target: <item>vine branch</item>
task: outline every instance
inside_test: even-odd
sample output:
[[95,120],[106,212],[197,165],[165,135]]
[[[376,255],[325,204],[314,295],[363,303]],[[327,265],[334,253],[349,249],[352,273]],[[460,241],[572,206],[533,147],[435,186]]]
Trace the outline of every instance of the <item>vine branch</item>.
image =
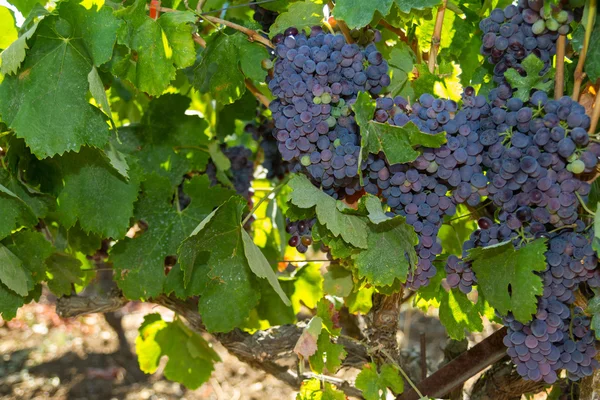
[[596,131],[598,124],[598,123],[600,116],[600,89],[596,94],[593,111],[592,113],[590,126],[589,130],[589,134],[594,134]]
[[273,49],[275,48],[271,41],[265,38],[258,32],[235,23],[219,18],[212,16],[206,15],[202,15],[202,18],[210,22],[217,24],[221,24],[241,32],[248,36],[249,40],[261,43],[267,47]]
[[[351,35],[350,30],[344,21],[336,19],[336,24],[337,24],[346,40],[346,42],[351,44],[355,42],[354,41]],[[328,0],[328,6],[330,14],[333,12],[334,7],[334,3],[330,0],[329,2]]]
[[447,0],[443,0],[441,5],[438,7],[435,25],[434,31],[432,37],[431,46],[430,50],[429,55],[428,65],[430,73],[434,73],[437,60],[437,54],[439,50],[441,37],[441,33],[443,25],[443,21],[447,4]]
[[578,101],[583,80],[585,77],[583,70],[591,36],[594,27],[596,15],[596,0],[589,0],[588,15],[583,45],[575,71],[574,76],[574,85],[572,97],[573,100]]
[[563,96],[564,86],[564,64],[565,60],[566,40],[566,35],[559,35],[557,42],[556,61],[555,85],[554,90],[554,97],[557,101],[559,99]]

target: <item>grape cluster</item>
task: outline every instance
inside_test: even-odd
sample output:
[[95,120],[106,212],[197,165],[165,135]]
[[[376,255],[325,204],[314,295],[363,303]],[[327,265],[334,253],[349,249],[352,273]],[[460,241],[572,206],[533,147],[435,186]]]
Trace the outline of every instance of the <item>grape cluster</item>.
[[477,280],[474,273],[471,268],[470,263],[467,263],[454,255],[450,255],[447,260],[445,265],[446,277],[446,282],[450,288],[459,288],[460,291],[466,294],[470,293],[472,290],[472,286],[477,283]]
[[278,148],[284,160],[289,161],[293,172],[301,172],[309,177],[313,183],[335,198],[342,198],[360,191],[359,169],[360,137],[350,106],[359,91],[368,91],[373,94],[377,94],[390,83],[387,63],[372,44],[363,49],[356,44],[347,44],[342,35],[325,34],[320,27],[314,27],[308,37],[294,28],[288,28],[285,33],[274,38],[276,58],[273,77],[269,80],[268,85],[275,98],[269,106],[275,123],[273,134],[278,142]]
[[316,222],[316,218],[312,218],[310,219],[295,221],[286,220],[286,232],[291,235],[291,237],[288,242],[288,245],[296,248],[298,252],[305,253],[310,245],[313,243],[311,232],[313,226]]
[[271,26],[275,21],[279,14],[277,12],[266,9],[256,4],[250,4],[250,9],[254,10],[253,19],[260,24],[264,31],[268,32]]
[[[541,17],[539,4],[544,2],[540,0],[520,0],[518,6],[509,5],[502,9],[498,8],[493,10],[488,18],[481,20],[479,26],[483,34],[482,39],[481,54],[487,57],[488,62],[494,66],[494,80],[499,83],[504,82],[504,74],[509,68],[513,68],[521,74],[525,72],[520,62],[532,53],[536,56],[545,64],[543,73],[551,67],[552,59],[556,52],[556,41],[559,35],[558,28],[550,29],[546,27],[545,20]],[[560,27],[561,33],[568,28],[568,24]],[[550,22],[550,28],[555,28],[554,24]],[[565,14],[561,13],[561,21]]]
[[577,220],[578,196],[586,197],[591,185],[576,178],[576,174],[593,171],[597,163],[597,156],[587,148],[589,137],[586,130],[591,122],[583,107],[566,95],[559,100],[550,100],[545,92],[535,91],[527,104],[518,98],[502,93],[503,85],[489,93],[494,106],[490,113],[492,122],[496,125],[496,136],[490,134],[485,143],[489,145],[483,160],[489,182],[487,190],[495,205],[501,209],[499,219],[506,222],[511,229],[518,229],[525,223],[532,221],[557,227],[574,224]]
[[[252,151],[244,146],[235,146],[233,147],[225,148],[222,153],[231,161],[232,183],[237,193],[248,200],[248,201],[251,206],[252,198],[251,184],[253,179],[254,167],[252,160]],[[211,161],[207,164],[206,172],[213,186],[218,183],[216,165]]]

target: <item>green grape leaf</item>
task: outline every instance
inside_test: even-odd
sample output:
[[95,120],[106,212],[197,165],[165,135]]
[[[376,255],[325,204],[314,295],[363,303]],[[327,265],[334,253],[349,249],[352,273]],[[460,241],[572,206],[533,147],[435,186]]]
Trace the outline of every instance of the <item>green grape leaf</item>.
[[353,285],[352,273],[343,267],[334,265],[330,265],[323,277],[323,289],[325,293],[340,297],[345,297],[350,295],[352,291]]
[[262,60],[269,57],[267,50],[260,44],[248,41],[247,37],[239,32],[229,35],[219,32],[211,36],[203,53],[201,60],[194,73],[194,85],[201,93],[209,93],[221,104],[230,104],[241,98],[246,90],[244,77],[257,80],[264,80],[266,73],[261,66]]
[[346,242],[358,248],[367,248],[367,227],[365,221],[360,217],[343,213],[342,210],[348,208],[345,204],[335,200],[311,184],[307,178],[301,175],[293,175],[289,181],[288,185],[293,190],[290,196],[290,202],[295,205],[301,208],[310,208],[315,207],[317,218],[334,236],[340,237]]
[[224,141],[226,137],[236,130],[236,120],[245,121],[253,120],[256,116],[257,104],[257,100],[250,91],[246,91],[240,99],[231,104],[225,105],[218,111],[216,131],[219,141]]
[[[78,151],[83,144],[101,147],[108,141],[109,131],[103,113],[87,101],[88,85],[88,75],[95,63],[105,60],[107,55],[111,54],[118,23],[109,10],[105,12],[87,11],[82,6],[68,2],[60,4],[59,11],[60,16],[48,16],[41,21],[36,32],[36,39],[21,67],[18,75],[7,75],[0,86],[0,114],[9,127],[14,129],[17,137],[24,138],[33,153],[40,159],[69,151]],[[95,36],[87,36],[83,31],[91,29]],[[80,12],[66,12],[74,7]],[[93,30],[90,25],[96,26]]]
[[359,199],[358,208],[359,212],[368,216],[370,223],[377,224],[391,220],[384,212],[382,205],[382,201],[377,197],[370,194],[366,194]]
[[323,327],[322,320],[320,317],[313,317],[309,322],[303,331],[296,344],[293,350],[299,357],[308,358],[316,353],[317,349],[317,342],[320,335]]
[[23,266],[21,260],[8,249],[4,245],[0,244],[0,281],[9,289],[21,296],[26,296],[32,286],[33,282]]
[[140,369],[146,373],[154,373],[158,369],[160,360],[164,356],[169,357],[163,372],[167,379],[183,384],[187,388],[193,390],[198,388],[209,379],[214,368],[214,363],[220,361],[219,357],[206,340],[183,324],[180,319],[170,322],[163,321],[159,314],[147,314],[139,330],[139,334],[136,340],[136,348]]
[[[156,296],[162,292],[165,280],[164,271],[165,257],[176,255],[179,246],[205,217],[212,212],[213,208],[218,206],[235,193],[218,186],[211,188],[207,175],[195,177],[184,183],[184,191],[192,200],[185,210],[178,210],[178,204],[172,204],[174,190],[166,177],[151,175],[142,185],[142,192],[135,206],[135,219],[144,221],[148,226],[147,230],[137,237],[120,240],[111,250],[110,257],[119,278],[116,282],[128,298],[137,299]],[[169,276],[179,268],[175,267]]]
[[18,32],[15,26],[15,20],[11,11],[7,8],[3,6],[0,6],[0,26],[4,27],[2,31],[0,31],[0,49],[5,49],[9,47],[18,37]]
[[373,286],[363,287],[352,292],[345,300],[345,302],[348,307],[349,312],[353,314],[359,313],[364,314],[368,313],[372,307],[372,296],[375,290]]
[[596,212],[594,218],[594,237],[592,241],[592,245],[593,249],[598,253],[596,254],[600,254],[600,212],[597,211],[600,209],[600,202],[599,202],[597,203],[596,204]]
[[356,116],[356,120],[361,129],[361,150],[363,159],[366,159],[369,153],[376,154],[382,151],[384,152],[390,164],[403,163],[407,163],[415,160],[420,153],[414,149],[419,146],[434,148],[439,147],[446,142],[445,133],[429,134],[420,131],[418,127],[411,122],[407,123],[404,127],[394,126],[373,121],[373,116],[376,108],[376,104],[366,92],[360,92],[357,97],[357,101],[353,106]]
[[[272,326],[296,323],[296,317],[292,306],[287,306],[282,302],[280,297],[266,280],[259,280],[260,290],[261,295],[259,303],[256,308],[257,314],[259,320],[266,320]],[[294,288],[295,278],[289,278],[287,279],[280,279],[280,284],[284,293],[285,293],[288,298],[294,293]]]
[[[219,207],[210,221],[196,234],[186,239],[179,248],[179,263],[186,276],[190,277],[188,286],[198,288],[195,294],[199,295],[199,312],[208,331],[215,332],[227,332],[242,324],[259,301],[260,293],[256,290],[257,284],[254,274],[250,268],[244,253],[241,232],[243,228],[241,224],[242,212],[246,206],[246,200],[235,195]],[[209,252],[208,260],[204,255]]]
[[34,283],[39,283],[46,279],[46,275],[45,260],[55,251],[51,243],[47,241],[42,233],[26,230],[22,230],[13,234],[2,241],[6,249],[16,256],[22,264],[23,268],[27,271],[27,280],[32,279]]
[[168,177],[173,186],[180,184],[182,176],[192,170],[204,170],[210,156],[207,154],[208,138],[204,133],[208,125],[205,120],[194,115],[184,115],[190,104],[189,98],[179,94],[166,94],[151,100],[140,125],[119,128],[119,136],[121,143],[112,143],[116,150],[134,156],[147,177],[156,174]]
[[595,82],[600,76],[600,19],[596,18],[596,22],[591,35],[589,45],[585,62],[584,66],[584,70],[589,77],[590,81]]
[[346,357],[347,353],[341,344],[333,343],[328,332],[322,330],[317,341],[317,349],[316,353],[309,357],[311,369],[319,374],[324,373],[334,374],[340,367],[344,358]]
[[0,315],[4,321],[8,321],[16,317],[17,310],[24,305],[26,300],[25,297],[19,295],[13,291],[9,289],[4,285],[0,282]]
[[595,212],[597,209],[598,204],[600,201],[600,180],[596,179],[591,183],[591,187],[590,192],[588,196],[587,202],[587,206],[590,210]]
[[546,248],[546,239],[540,238],[516,250],[511,242],[496,245],[485,248],[470,249],[468,258],[472,261],[472,268],[478,279],[478,285],[479,289],[494,308],[504,316],[511,310],[518,321],[525,323],[531,320],[532,315],[536,313],[537,307],[537,296],[542,296],[542,279],[534,273],[542,271],[546,268],[545,254]]
[[323,298],[318,301],[317,305],[317,309],[316,316],[320,318],[324,327],[325,327],[327,332],[334,336],[338,337],[342,329],[333,322],[335,318],[337,321],[337,316],[338,312],[335,308],[335,305],[326,298]]
[[309,308],[315,308],[319,300],[323,295],[323,277],[320,271],[320,265],[316,263],[309,263],[296,271],[294,285],[294,292],[291,298],[292,304],[295,312],[298,312],[301,308],[302,304]]
[[252,238],[243,228],[241,231],[245,255],[248,261],[249,266],[256,276],[260,278],[265,278],[276,292],[279,296],[285,305],[290,306],[291,302],[281,287],[276,275],[265,256],[264,255],[254,242]]
[[383,223],[368,226],[368,244],[367,249],[362,251],[353,257],[360,277],[365,277],[368,282],[376,286],[388,286],[393,284],[396,279],[405,282],[410,266],[416,266],[417,258],[414,248],[418,243],[418,238],[413,229],[402,216],[397,216]]
[[287,11],[281,12],[269,29],[269,35],[272,39],[277,33],[282,33],[289,27],[297,27],[299,30],[305,27],[310,27],[316,25],[321,25],[323,18],[323,5],[312,1],[299,1],[289,5]]
[[387,388],[389,387],[394,393],[399,394],[403,392],[404,387],[404,383],[401,377],[400,372],[395,366],[388,364],[384,364],[381,368],[379,374],[377,371],[377,365],[373,363],[366,364],[357,376],[355,384],[357,388],[362,390],[362,394],[366,400],[385,400],[387,397]]
[[44,0],[10,0],[10,4],[14,5],[22,14],[25,17],[27,17],[33,8],[38,4],[42,5],[46,3],[46,1]]
[[587,307],[585,311],[587,314],[592,316],[591,321],[591,327],[594,331],[596,339],[600,338],[600,296],[596,295],[588,301]]
[[513,68],[511,68],[503,74],[507,81],[513,88],[517,88],[517,90],[514,94],[514,96],[519,98],[526,103],[529,99],[531,90],[534,89],[545,91],[549,91],[553,86],[552,79],[554,75],[554,70],[551,70],[541,75],[540,74],[544,67],[544,63],[539,58],[532,53],[521,62],[522,67],[526,72],[526,76],[522,76]]
[[72,284],[81,285],[82,283],[86,272],[81,270],[82,262],[76,258],[68,254],[54,253],[46,261],[46,266],[48,278],[48,287],[53,294],[59,297],[72,294]]
[[338,390],[331,384],[327,382],[323,383],[323,388],[321,391],[321,380],[314,378],[309,380],[305,380],[302,384],[299,392],[295,400],[348,400],[344,392]]
[[126,23],[119,32],[118,43],[124,44],[136,53],[125,58],[127,63],[135,63],[135,68],[127,76],[138,89],[151,95],[160,95],[167,89],[170,83],[175,77],[177,68],[185,68],[193,65],[195,58],[195,48],[192,36],[193,27],[196,17],[191,11],[177,11],[164,13],[156,20],[149,17],[145,8],[147,3],[143,0],[136,0],[132,5],[114,13],[123,19]]
[[0,169],[0,208],[2,211],[0,214],[0,239],[4,238],[14,230],[24,226],[28,227],[37,224],[39,218],[43,218],[47,214],[49,207],[54,201],[50,196],[37,193],[19,181],[5,169]]
[[440,4],[440,0],[393,0],[398,7],[403,13],[409,13],[413,10],[422,10],[427,8],[431,8]]
[[465,338],[465,330],[468,332],[481,332],[483,328],[482,320],[479,314],[479,307],[466,297],[466,295],[458,290],[454,290],[446,291],[443,289],[440,290],[441,295],[439,311],[439,317],[440,321],[445,327],[449,337],[455,340],[461,340]]
[[353,0],[338,0],[333,10],[334,18],[344,20],[350,29],[361,28],[369,24],[373,18],[375,13],[378,12],[384,16],[388,14],[393,3],[393,0],[372,0],[362,3],[358,6]]
[[400,42],[391,49],[388,62],[390,69],[391,84],[387,87],[391,96],[395,96],[400,95],[406,97],[414,98],[413,90],[410,84],[409,74],[412,73],[415,60],[415,55],[411,48],[404,42]]
[[59,158],[64,186],[58,197],[58,203],[57,216],[66,228],[73,227],[78,220],[84,232],[93,232],[98,233],[105,237],[120,238],[124,236],[130,226],[129,221],[133,213],[133,207],[138,194],[139,182],[136,177],[132,177],[129,181],[125,181],[112,167],[102,153],[98,150],[85,147],[78,153],[69,153]]

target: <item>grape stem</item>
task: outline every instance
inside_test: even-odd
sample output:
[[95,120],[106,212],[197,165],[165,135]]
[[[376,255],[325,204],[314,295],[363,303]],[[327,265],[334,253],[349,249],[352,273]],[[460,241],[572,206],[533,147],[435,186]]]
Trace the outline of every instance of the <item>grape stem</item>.
[[[336,19],[336,24],[337,24],[346,40],[346,42],[350,44],[354,43],[354,41],[350,33],[350,30],[344,21]],[[328,4],[330,15],[333,11],[334,7],[334,3],[330,0],[327,4]]]
[[595,134],[600,116],[600,91],[596,93],[596,94],[593,111],[592,113],[590,127],[588,131],[589,134]]
[[588,49],[591,35],[594,27],[596,14],[596,0],[588,0],[588,15],[583,45],[575,71],[574,76],[574,87],[572,97],[573,100],[578,101],[582,82],[586,75],[583,70]]
[[420,61],[421,57],[421,52],[419,51],[418,44],[416,40],[410,41],[406,33],[399,28],[393,26],[384,19],[382,19],[377,23],[391,32],[397,34],[400,40],[408,44]]
[[560,35],[557,40],[556,63],[555,83],[554,92],[554,97],[557,101],[559,99],[563,96],[564,86],[564,65],[565,59],[566,39],[566,35]]
[[[258,32],[253,30],[229,21],[219,18],[211,16],[205,15],[199,15],[200,18],[203,19],[212,24],[221,24],[243,33],[248,36],[249,41],[258,42],[270,48],[274,49],[275,47],[272,42],[262,36]],[[158,9],[162,12],[174,12],[178,10],[162,7]]]
[[584,210],[590,214],[590,215],[595,216],[595,213],[590,210],[585,203],[581,197],[579,193],[575,192],[575,194],[577,197]]
[[266,195],[262,197],[250,211],[248,214],[244,219],[241,224],[242,226],[246,224],[250,219],[254,213],[262,204],[264,202],[267,200],[272,200],[275,196],[275,195],[283,186],[287,185],[289,178],[290,177],[287,177],[278,185],[274,188]]
[[437,54],[439,50],[441,37],[441,33],[443,25],[443,21],[447,4],[447,0],[443,0],[441,5],[438,7],[435,25],[434,31],[432,36],[431,45],[429,56],[428,65],[430,73],[434,73],[437,60]]

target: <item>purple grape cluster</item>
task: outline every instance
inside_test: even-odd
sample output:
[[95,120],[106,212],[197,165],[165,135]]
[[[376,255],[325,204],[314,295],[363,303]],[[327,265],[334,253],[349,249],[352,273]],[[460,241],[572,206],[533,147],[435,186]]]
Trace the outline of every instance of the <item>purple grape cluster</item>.
[[472,286],[477,283],[477,280],[474,273],[471,268],[470,264],[460,259],[454,255],[450,255],[447,260],[445,265],[446,277],[446,282],[450,288],[459,288],[460,291],[466,294],[470,293],[472,290]]
[[[232,183],[237,193],[249,201],[250,205],[252,201],[252,192],[251,187],[254,171],[254,167],[252,159],[252,151],[244,146],[235,146],[223,149],[223,154],[231,161]],[[216,165],[210,160],[206,168],[206,173],[211,181],[211,185],[216,185],[218,182]]]
[[313,183],[335,198],[342,198],[362,190],[358,176],[359,168],[360,141],[359,131],[350,107],[359,91],[366,91],[376,95],[390,83],[387,63],[372,44],[363,49],[356,44],[347,44],[342,35],[325,34],[320,27],[314,27],[308,37],[294,28],[289,28],[285,33],[274,38],[276,58],[273,77],[269,80],[268,85],[275,98],[269,106],[275,123],[273,134],[278,142],[278,148],[284,160],[289,161],[293,172],[301,172],[309,177]]
[[297,249],[301,253],[305,253],[310,245],[314,242],[311,235],[313,225],[316,223],[316,218],[312,218],[310,219],[294,221],[286,220],[286,232],[291,235],[290,239],[288,241],[288,245]]
[[[552,63],[552,58],[556,52],[556,41],[559,35],[558,28],[552,31],[546,27],[540,15],[538,4],[543,1],[534,1],[520,0],[518,6],[509,5],[502,9],[493,9],[489,17],[481,20],[479,26],[483,34],[482,39],[481,54],[487,57],[488,62],[494,66],[494,81],[501,83],[505,81],[504,74],[509,68],[513,68],[521,74],[526,74],[520,62],[532,53],[545,63],[544,72],[548,70]],[[566,28],[561,28],[561,33]]]
[[590,185],[577,178],[576,174],[593,171],[597,163],[598,157],[587,148],[589,137],[586,130],[591,122],[582,106],[566,96],[558,100],[550,100],[545,92],[539,91],[533,93],[529,102],[525,103],[512,95],[512,91],[504,84],[489,92],[493,106],[490,112],[490,119],[496,125],[495,136],[490,134],[485,143],[488,147],[483,159],[489,181],[487,190],[495,205],[501,209],[499,220],[507,223],[511,229],[519,229],[524,223],[532,221],[557,227],[574,224],[577,220],[578,195],[584,198],[589,193]]
[[264,31],[268,32],[271,26],[275,21],[279,14],[277,12],[266,9],[257,4],[250,4],[250,9],[254,10],[253,17],[254,20],[259,23]]

